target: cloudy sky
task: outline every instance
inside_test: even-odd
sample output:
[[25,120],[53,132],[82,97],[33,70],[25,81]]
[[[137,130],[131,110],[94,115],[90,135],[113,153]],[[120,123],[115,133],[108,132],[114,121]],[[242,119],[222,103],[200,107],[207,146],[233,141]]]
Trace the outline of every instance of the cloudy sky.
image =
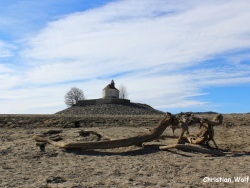
[[250,0],[244,0],[177,0],[52,0],[35,1],[31,0],[0,0],[0,114],[36,114],[50,114],[65,109],[64,95],[72,87],[77,87],[83,90],[87,99],[101,98],[102,90],[113,78],[117,88],[122,84],[128,89],[128,98],[133,102],[146,103],[157,109],[176,113],[182,111],[214,111],[222,113],[241,112],[250,112],[250,26],[249,22],[250,14]]

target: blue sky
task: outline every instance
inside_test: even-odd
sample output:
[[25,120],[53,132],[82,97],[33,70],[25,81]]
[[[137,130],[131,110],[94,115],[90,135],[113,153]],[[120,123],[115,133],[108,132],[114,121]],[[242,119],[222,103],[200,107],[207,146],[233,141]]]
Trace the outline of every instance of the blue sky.
[[128,98],[133,102],[146,103],[160,110],[176,113],[183,111],[214,111],[222,113],[241,113],[250,112],[250,100],[248,96],[250,92],[250,0],[223,0],[219,1],[213,0],[204,1],[194,0],[145,0],[141,1],[129,0],[117,0],[113,1],[103,0],[45,0],[41,1],[27,0],[0,0],[0,114],[50,114],[65,109],[64,95],[72,87],[77,87],[83,90],[87,99],[100,98],[104,87],[114,78],[117,87],[124,85],[128,91]]

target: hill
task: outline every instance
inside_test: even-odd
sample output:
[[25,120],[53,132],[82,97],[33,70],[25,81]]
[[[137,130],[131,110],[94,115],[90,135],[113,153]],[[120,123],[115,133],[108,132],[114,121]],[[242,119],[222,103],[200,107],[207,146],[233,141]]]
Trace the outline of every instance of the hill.
[[60,111],[55,114],[62,115],[160,115],[164,114],[164,112],[157,110],[150,106],[146,104],[136,103],[131,103],[127,104],[99,104],[93,105],[77,106],[73,106],[61,111]]

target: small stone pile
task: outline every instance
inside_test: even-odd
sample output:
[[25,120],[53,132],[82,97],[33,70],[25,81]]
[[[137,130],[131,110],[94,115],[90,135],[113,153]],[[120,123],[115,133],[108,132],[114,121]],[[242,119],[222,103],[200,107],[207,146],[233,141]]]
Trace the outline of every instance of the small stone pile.
[[60,111],[55,114],[60,115],[161,115],[165,113],[163,112],[155,109],[148,105],[139,103],[131,103],[126,105],[120,104],[99,104],[93,105],[77,106],[73,106],[61,111]]

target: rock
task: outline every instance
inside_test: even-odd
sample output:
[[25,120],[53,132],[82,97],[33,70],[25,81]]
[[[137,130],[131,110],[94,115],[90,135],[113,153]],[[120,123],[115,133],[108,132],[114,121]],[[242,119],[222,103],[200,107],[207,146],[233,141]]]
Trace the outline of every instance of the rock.
[[48,131],[43,134],[58,134],[62,132],[62,130],[48,130]]
[[63,183],[67,181],[63,178],[58,176],[59,177],[52,177],[54,176],[47,178],[46,182],[49,183]]
[[41,152],[45,152],[45,148],[46,144],[45,142],[38,142],[37,141],[36,146],[39,146]]
[[50,136],[49,138],[54,141],[56,141],[54,142],[60,141],[64,139],[59,135],[52,135],[54,136]]

